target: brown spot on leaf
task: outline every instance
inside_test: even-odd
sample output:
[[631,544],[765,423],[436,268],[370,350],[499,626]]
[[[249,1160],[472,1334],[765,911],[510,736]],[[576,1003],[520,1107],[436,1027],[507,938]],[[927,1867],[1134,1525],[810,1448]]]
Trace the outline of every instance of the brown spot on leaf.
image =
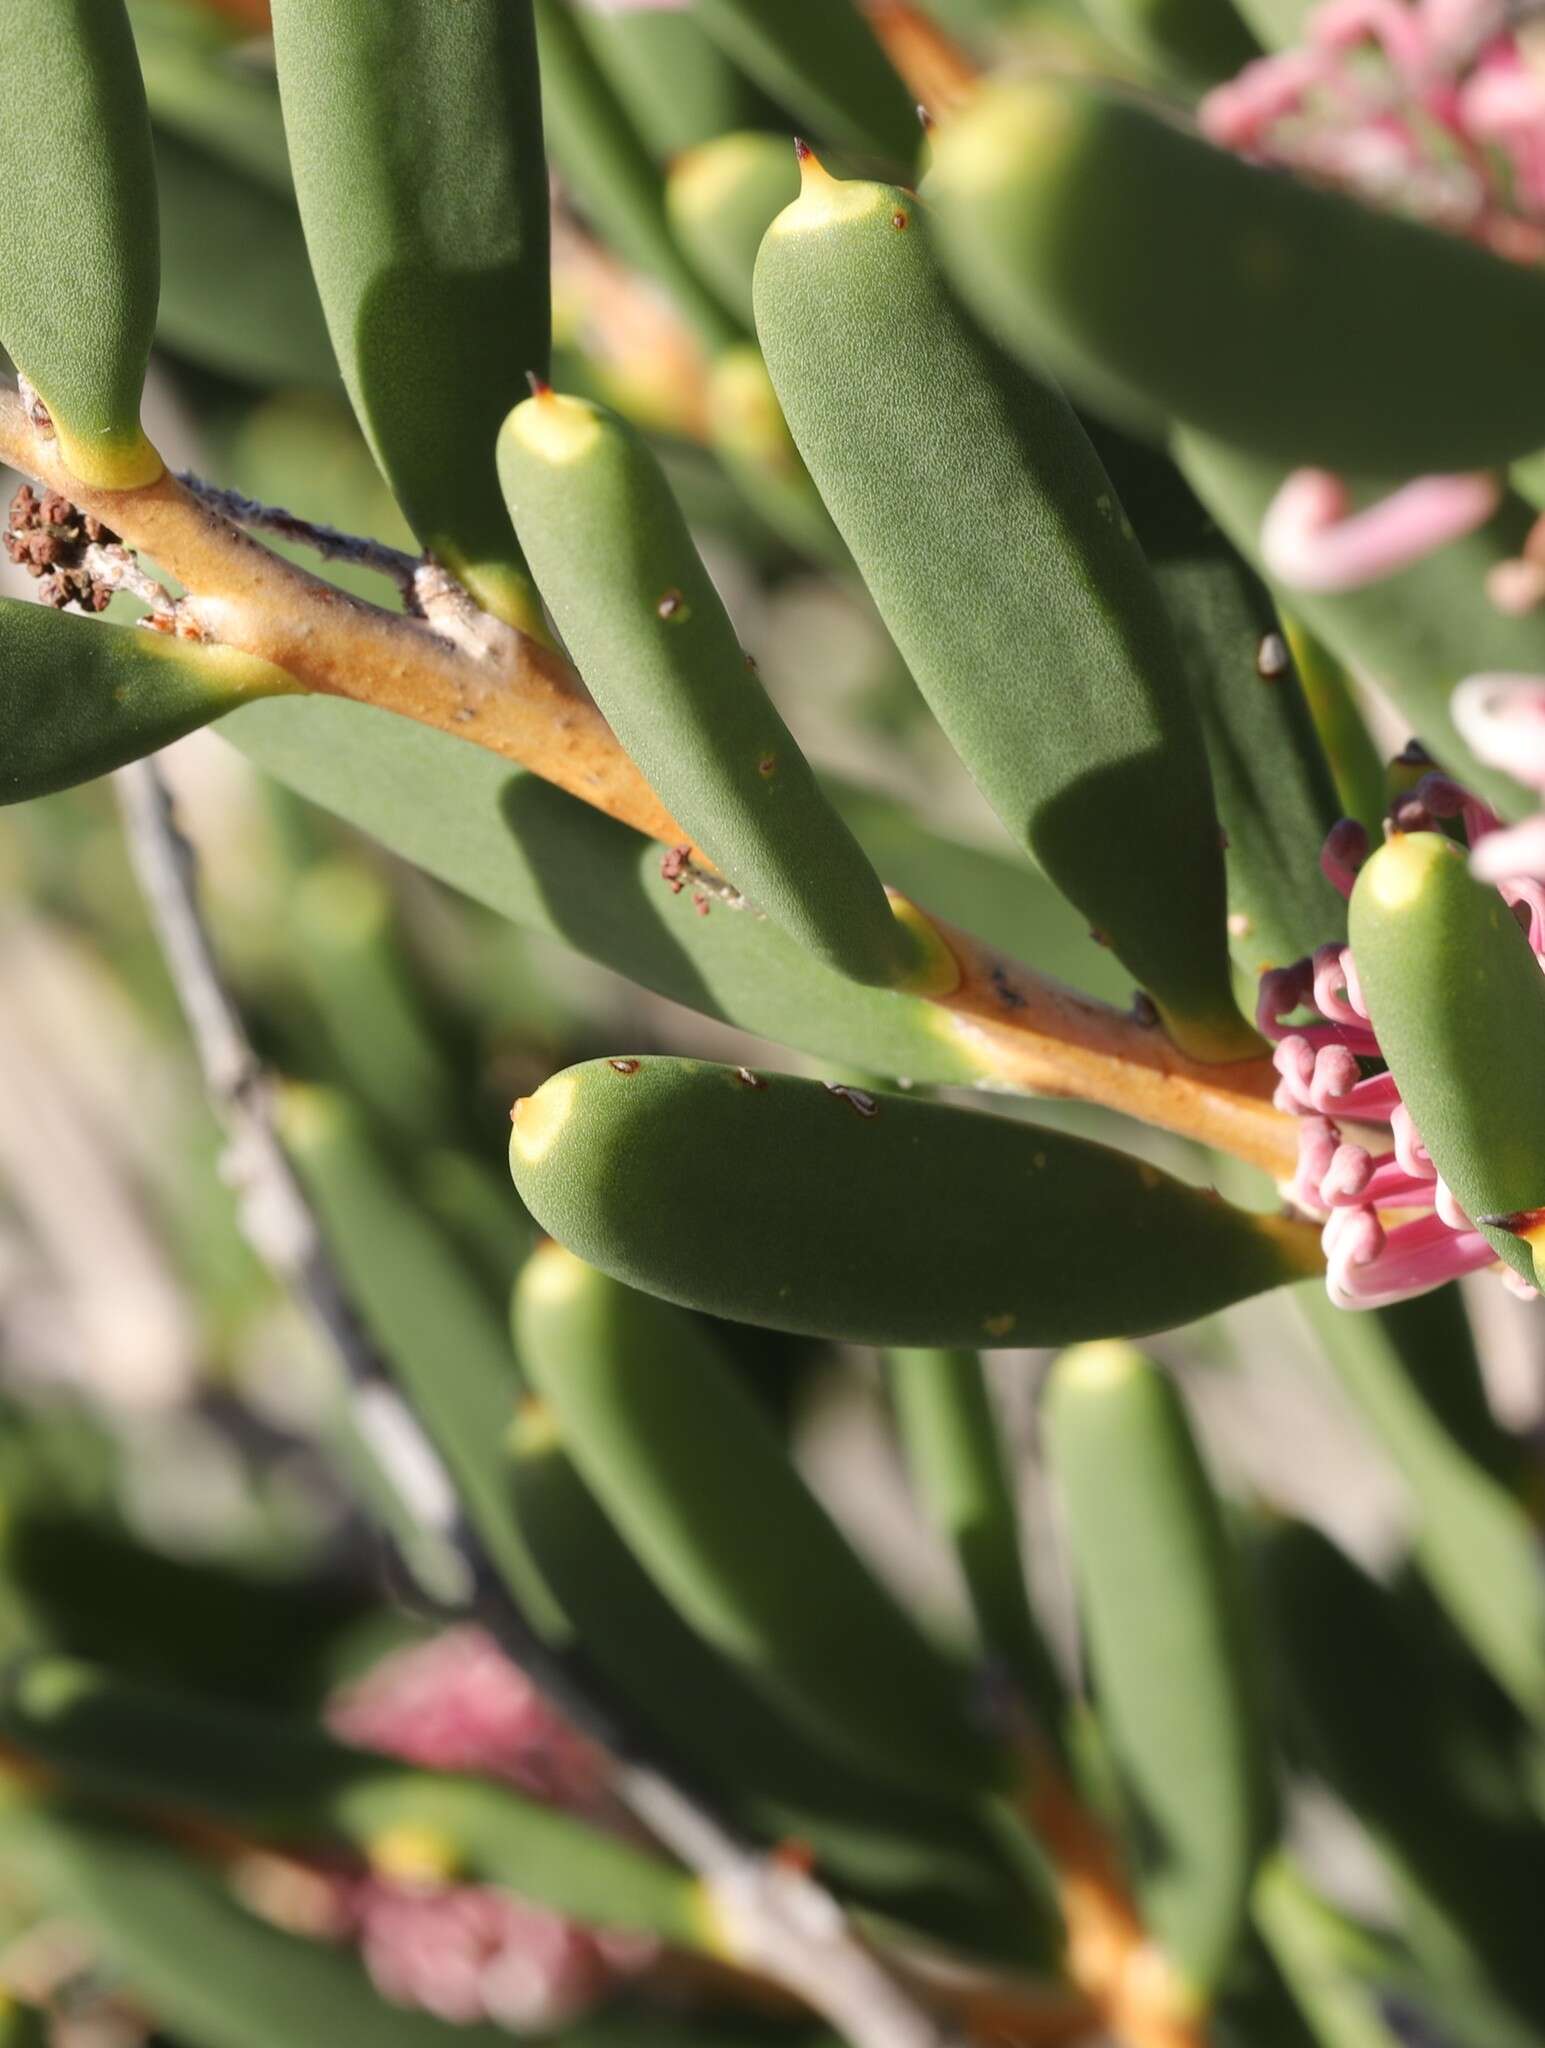
[[766,1079],[758,1075],[744,1065],[736,1068],[736,1079],[741,1086],[753,1091],[765,1091],[769,1085]]
[[656,605],[657,616],[663,621],[675,624],[684,623],[691,615],[691,608],[681,591],[673,587],[666,590],[661,596]]
[[636,1058],[628,1057],[610,1058],[607,1063],[613,1071],[625,1077],[634,1075],[640,1070],[641,1062]]

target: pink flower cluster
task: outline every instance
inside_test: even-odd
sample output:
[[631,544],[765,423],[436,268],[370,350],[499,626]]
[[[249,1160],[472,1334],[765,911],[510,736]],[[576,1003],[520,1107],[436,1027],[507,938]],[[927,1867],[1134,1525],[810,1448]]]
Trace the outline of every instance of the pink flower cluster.
[[1533,262],[1545,257],[1545,61],[1529,26],[1515,27],[1502,0],[1326,0],[1308,16],[1303,46],[1261,59],[1207,97],[1199,111],[1204,133],[1223,146],[1330,182],[1379,204],[1408,210],[1440,227],[1481,240],[1508,258]]
[[[336,1938],[355,1941],[371,1978],[386,1999],[461,2025],[487,2020],[519,2031],[550,2028],[588,2009],[657,1958],[657,1944],[645,1937],[591,1931],[494,1887],[402,1879],[353,1871],[327,1873],[331,1896],[325,1922]],[[327,1722],[340,1739],[432,1769],[474,1772],[503,1780],[531,1796],[604,1822],[615,1818],[605,1791],[605,1758],[563,1721],[483,1631],[459,1626],[426,1643],[393,1652],[331,1702]]]
[[[1382,1307],[1494,1264],[1510,1289],[1532,1300],[1537,1292],[1498,1259],[1492,1246],[1464,1213],[1436,1169],[1390,1072],[1364,1070],[1381,1057],[1350,947],[1330,943],[1300,962],[1262,975],[1258,994],[1257,1025],[1275,1045],[1276,1105],[1300,1117],[1297,1171],[1286,1192],[1298,1208],[1325,1219],[1322,1237],[1330,1299],[1342,1308]],[[1545,970],[1545,882],[1515,870],[1511,850],[1525,833],[1545,852],[1544,817],[1510,833],[1491,810],[1446,776],[1433,771],[1394,807],[1390,824],[1400,831],[1437,830],[1441,822],[1459,818],[1472,851],[1472,869],[1493,882],[1526,929],[1532,947]],[[1322,870],[1347,897],[1368,851],[1367,833],[1356,821],[1344,820],[1329,835],[1322,853]],[[1535,686],[1541,756],[1545,767],[1545,682]],[[1388,1145],[1369,1142],[1371,1128],[1388,1128]]]

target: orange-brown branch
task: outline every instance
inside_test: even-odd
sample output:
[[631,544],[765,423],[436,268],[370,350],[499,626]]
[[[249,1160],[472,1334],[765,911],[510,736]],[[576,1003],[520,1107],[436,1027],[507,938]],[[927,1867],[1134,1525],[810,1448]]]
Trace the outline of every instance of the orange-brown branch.
[[1208,2034],[1204,2018],[1184,1992],[1166,1958],[1147,1935],[1106,1835],[1053,1766],[1037,1759],[1024,1798],[1026,1821],[1053,1863],[1067,1937],[1068,1974],[1101,2017],[1106,2032],[1129,2048],[1206,2048]]
[[914,98],[930,119],[937,120],[956,110],[972,92],[980,76],[974,61],[941,26],[908,0],[862,0],[863,10],[877,38]]
[[[284,668],[309,690],[371,703],[489,749],[667,845],[691,841],[640,775],[562,657],[528,637],[466,608],[445,627],[367,605],[282,559],[168,476],[140,489],[114,492],[86,486],[65,469],[50,433],[36,425],[14,392],[0,394],[0,460],[62,493],[149,556],[189,593],[180,609],[193,630]],[[1294,1168],[1295,1122],[1269,1105],[1274,1076],[1266,1060],[1213,1067],[1186,1059],[1156,1027],[1036,975],[964,933],[937,927],[961,969],[958,984],[933,996],[982,1079],[1021,1091],[1089,1100],[1216,1147],[1287,1178]]]

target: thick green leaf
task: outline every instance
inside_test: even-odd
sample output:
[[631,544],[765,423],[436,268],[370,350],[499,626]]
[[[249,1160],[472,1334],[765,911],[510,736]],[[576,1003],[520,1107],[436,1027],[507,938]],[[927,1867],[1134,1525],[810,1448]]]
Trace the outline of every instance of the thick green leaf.
[[870,1771],[939,1793],[981,1792],[993,1788],[1004,1766],[966,1717],[966,1677],[931,1647],[857,1556],[794,1469],[777,1434],[698,1326],[551,1245],[534,1256],[517,1284],[515,1333],[525,1367],[557,1416],[564,1445],[589,1487],[659,1585],[693,1626],[813,1735]]
[[162,345],[206,368],[260,387],[287,385],[336,389],[338,373],[294,201],[170,129],[160,128],[155,139],[162,245],[162,284],[157,334]]
[[272,72],[263,65],[237,27],[213,11],[178,0],[127,0],[150,112],[155,124],[286,197],[293,190],[283,121]]
[[1260,54],[1260,47],[1230,0],[1088,0],[1090,16],[1111,36],[1157,74],[1192,90],[1222,82]]
[[936,1803],[823,1746],[740,1667],[691,1628],[654,1582],[582,1480],[563,1444],[556,1417],[545,1404],[533,1402],[523,1412],[510,1441],[512,1489],[522,1533],[582,1652],[641,1718],[679,1767],[706,1784],[723,1810],[764,1843],[801,1839],[815,1851],[821,1876],[848,1898],[934,1936],[1018,1964],[1053,1956],[1058,1946],[1049,1900],[1029,1891],[1021,1862],[1008,1857],[998,1836],[956,1802]]
[[1262,1581],[1278,1672],[1316,1768],[1372,1836],[1408,1908],[1411,1945],[1438,1977],[1472,1971],[1533,2030],[1545,2008],[1545,1951],[1539,1943],[1537,1905],[1545,1883],[1545,1830],[1521,1799],[1506,1810],[1480,1802],[1461,1759],[1467,1746],[1482,1756],[1495,1750],[1494,1733],[1474,1723],[1434,1650],[1409,1625],[1393,1601],[1323,1536],[1299,1524],[1268,1530],[1262,1544]]
[[778,111],[712,40],[690,10],[670,8],[616,8],[604,0],[576,0],[586,41],[650,151],[666,166],[681,153],[728,132],[772,120]]
[[542,106],[549,147],[563,180],[599,234],[624,260],[661,282],[711,353],[741,338],[739,324],[681,255],[665,216],[663,176],[605,75],[565,0],[533,0],[540,41]]
[[588,687],[626,749],[693,841],[752,905],[825,963],[857,980],[888,987],[903,985],[927,965],[911,932],[893,915],[877,876],[829,801],[752,667],[648,444],[618,414],[545,390],[514,410],[499,437],[498,465],[507,504],[546,603]]
[[537,1220],[569,1248],[626,1283],[733,1320],[869,1343],[973,1348],[1062,1342],[1169,1327],[1320,1269],[1312,1226],[1244,1212],[1120,1152],[1046,1128],[951,1106],[687,1060],[627,1057],[567,1069],[517,1106],[510,1158],[518,1189]]
[[1216,1991],[1243,1938],[1257,1865],[1271,1826],[1270,1751],[1220,1506],[1196,1448],[1179,1395],[1162,1372],[1125,1345],[1098,1343],[1064,1354],[1046,1390],[1045,1427],[1048,1463],[1061,1496],[1095,1691],[1096,1711],[1129,1812],[1149,1923],[1189,1987],[1202,1997]]
[[1545,393],[1536,371],[1545,322],[1545,276],[1535,264],[1507,261],[1478,244],[1219,150],[1136,98],[1085,80],[1048,75],[986,89],[938,133],[928,188],[941,209],[944,248],[961,291],[1004,338],[1097,406],[1140,423],[1172,420],[1279,461],[1404,474],[1483,467],[1530,452],[1545,439]]
[[158,286],[155,173],[144,90],[123,0],[53,0],[11,24],[15,44],[0,72],[0,341],[48,408],[64,462],[74,474],[99,487],[124,488],[152,482],[163,466],[139,427],[140,396],[155,323]]
[[256,698],[293,694],[300,688],[287,674],[265,662],[232,650],[201,646],[170,635],[58,614],[32,603],[0,597],[0,654],[5,672],[0,687],[0,803],[22,801],[86,781],[140,757]]
[[1434,1164],[1465,1213],[1507,1262],[1533,1285],[1537,1276],[1532,1246],[1545,1239],[1545,979],[1525,933],[1497,890],[1470,879],[1463,849],[1437,831],[1392,835],[1360,872],[1350,906],[1350,935],[1361,988],[1379,1045]]
[[969,1595],[983,1651],[1011,1677],[1038,1716],[1044,1735],[1056,1747],[1063,1704],[1061,1685],[1031,1607],[1021,1555],[1018,1509],[982,1363],[975,1351],[893,1350],[887,1356],[889,1383],[911,1476],[931,1522],[952,1547]]
[[1317,1895],[1286,1853],[1273,1857],[1262,1870],[1254,1894],[1255,1921],[1322,2048],[1403,2048],[1405,2033],[1387,2020],[1384,2010],[1392,1987],[1391,1960],[1383,1946]]
[[1341,1382],[1404,1479],[1417,1515],[1413,1545],[1417,1560],[1456,1628],[1524,1714],[1545,1722],[1545,1575],[1541,1569],[1539,1530],[1519,1494],[1518,1450],[1490,1415],[1461,1299],[1454,1286],[1384,1310],[1352,1314],[1335,1309],[1321,1296],[1304,1294],[1303,1305]]
[[1197,700],[1225,844],[1231,953],[1251,985],[1265,966],[1286,964],[1345,934],[1345,904],[1320,870],[1319,855],[1326,833],[1343,812],[1326,755],[1269,594],[1166,455],[1098,425],[1090,434],[1113,480],[1164,598]]
[[[96,1935],[127,1982],[174,2032],[207,2048],[338,2048],[341,2042],[369,2042],[372,2048],[509,2048],[510,2033],[491,2024],[449,2026],[423,2012],[383,2002],[350,1951],[282,1932],[237,1905],[219,1875],[196,1866],[170,1845],[84,1814],[13,1810],[4,1815],[2,1838],[53,1904]],[[680,2023],[620,2011],[593,2018],[548,2038],[548,2048],[682,2048]],[[751,2042],[716,2028],[689,2037],[705,2048],[751,2048]],[[806,2037],[795,2048],[818,2048]]]
[[317,1204],[331,1250],[369,1329],[457,1479],[470,1517],[500,1570],[527,1608],[540,1615],[544,1593],[511,1516],[501,1441],[519,1393],[520,1377],[506,1331],[482,1288],[441,1229],[425,1216],[379,1155],[363,1122],[344,1100],[317,1089],[297,1087],[283,1097],[281,1126],[286,1145]]
[[521,625],[538,623],[501,503],[493,465],[493,437],[530,371],[545,375],[549,359],[548,197],[530,0],[401,0],[385,9],[374,0],[274,0],[275,46],[287,134],[306,237],[332,339],[360,423],[419,540],[454,572],[486,608]]
[[795,155],[786,136],[763,132],[745,131],[719,134],[680,155],[669,167],[664,193],[670,223],[682,248],[707,282],[750,330],[754,323],[752,280],[759,243],[775,215],[798,196],[799,177]]
[[904,188],[832,179],[811,162],[800,199],[776,218],[763,243],[755,278],[758,328],[774,383],[798,445],[910,671],[994,811],[1153,996],[1175,1039],[1200,1058],[1242,1058],[1256,1042],[1236,1012],[1230,987],[1222,851],[1199,721],[1164,605],[1097,455],[1062,395],[1005,357],[962,313],[936,264],[926,208]]

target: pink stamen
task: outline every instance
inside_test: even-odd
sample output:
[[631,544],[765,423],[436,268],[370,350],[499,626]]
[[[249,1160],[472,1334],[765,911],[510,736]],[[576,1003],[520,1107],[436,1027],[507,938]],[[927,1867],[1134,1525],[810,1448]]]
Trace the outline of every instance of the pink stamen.
[[[1545,955],[1545,885],[1535,878],[1515,878],[1499,886],[1504,901],[1513,909],[1522,904],[1528,912],[1528,937],[1531,948],[1537,956]],[[1527,824],[1534,825],[1539,820],[1530,820]]]
[[1379,46],[1394,69],[1409,78],[1420,78],[1430,63],[1429,30],[1421,15],[1404,4],[1404,0],[1325,0],[1309,17],[1305,27],[1310,41],[1321,48],[1342,50],[1370,40]]
[[1334,943],[1317,949],[1313,957],[1313,1002],[1318,1012],[1339,1029],[1340,1040],[1354,1051],[1372,1056],[1378,1052],[1377,1042],[1364,1015],[1350,1000],[1349,985],[1351,958],[1350,949]]
[[1331,75],[1335,67],[1332,53],[1313,49],[1294,49],[1252,61],[1232,80],[1212,90],[1200,102],[1197,113],[1202,133],[1218,146],[1241,151],[1252,149],[1276,122],[1294,110],[1306,92]]
[[1333,1162],[1337,1149],[1336,1128],[1325,1118],[1307,1117],[1300,1123],[1298,1131],[1298,1155],[1294,1177],[1286,1186],[1287,1198],[1303,1211],[1322,1214],[1327,1206],[1321,1195],[1321,1188]]
[[1532,1302],[1540,1299],[1540,1291],[1525,1280],[1522,1275],[1504,1262],[1498,1268],[1498,1275],[1503,1285],[1513,1294],[1524,1301]]
[[1302,1035],[1296,1033],[1281,1040],[1273,1053],[1273,1065],[1282,1079],[1274,1100],[1277,1107],[1315,1111],[1319,1110],[1310,1093],[1315,1071],[1315,1053]]
[[1362,511],[1353,512],[1350,493],[1340,477],[1321,469],[1300,469],[1285,480],[1264,517],[1261,532],[1262,555],[1271,574],[1293,587],[1326,594],[1354,589],[1398,573],[1486,522],[1501,500],[1498,478],[1487,472],[1417,478]]
[[[1377,1208],[1423,1207],[1431,1203],[1433,1196],[1432,1179],[1418,1179],[1406,1174],[1392,1154],[1381,1154],[1376,1160],[1360,1146],[1344,1145],[1338,1147],[1331,1171],[1320,1184],[1321,1203],[1327,1210],[1349,1205]],[[1367,1168],[1349,1159],[1343,1173],[1336,1170],[1341,1153],[1359,1153],[1368,1161]]]
[[1402,1101],[1391,1113],[1389,1119],[1396,1158],[1403,1172],[1415,1179],[1430,1182],[1436,1180],[1436,1170],[1408,1110]]
[[1459,1205],[1451,1190],[1441,1176],[1437,1176],[1433,1185],[1433,1206],[1440,1219],[1452,1230],[1458,1232],[1470,1231],[1474,1228],[1472,1221]]
[[1309,960],[1301,960],[1286,967],[1267,969],[1260,977],[1257,993],[1256,1024],[1262,1035],[1275,1042],[1292,1033],[1295,1027],[1284,1026],[1280,1020],[1301,1008],[1310,1006],[1313,995],[1311,966]]
[[1508,617],[1525,617],[1545,601],[1545,566],[1528,559],[1516,558],[1496,562],[1487,573],[1484,586],[1488,600],[1497,611]]
[[1311,1106],[1321,1114],[1351,1118],[1385,1118],[1401,1099],[1393,1077],[1386,1073],[1362,1080],[1356,1058],[1346,1046],[1338,1044],[1323,1047],[1315,1054],[1312,1074],[1307,1090]]
[[1369,841],[1366,829],[1359,821],[1349,818],[1338,821],[1329,831],[1320,851],[1320,866],[1327,880],[1346,898],[1350,899],[1357,875],[1369,855]]
[[1342,968],[1345,988],[1348,1001],[1359,1017],[1366,1021],[1369,1015],[1354,956],[1349,948],[1342,951]]
[[1366,1208],[1349,1208],[1334,1212],[1322,1233],[1321,1242],[1327,1261],[1326,1286],[1331,1299],[1337,1306],[1350,1307],[1367,1291],[1367,1283],[1359,1280],[1359,1273],[1373,1265],[1385,1247],[1385,1233],[1373,1212]]
[[1450,698],[1450,716],[1464,740],[1484,762],[1502,769],[1524,784],[1545,789],[1545,676],[1489,672],[1471,676],[1459,684]]
[[[1434,1214],[1403,1225],[1384,1236],[1371,1256],[1362,1255],[1373,1241],[1369,1233],[1338,1240],[1334,1253],[1328,1252],[1327,1288],[1334,1303],[1345,1308],[1368,1308],[1388,1305],[1494,1263],[1497,1255],[1484,1237],[1473,1231],[1453,1232]],[[1367,1212],[1349,1211],[1348,1215],[1361,1216]]]
[[1500,885],[1515,883],[1515,888],[1502,887],[1504,898],[1510,902],[1525,901],[1530,911],[1530,942],[1537,952],[1541,949],[1541,913],[1538,885],[1545,877],[1545,813],[1538,813],[1517,826],[1493,832],[1480,840],[1472,850],[1469,869],[1478,881]]
[[1336,1147],[1329,1166],[1319,1185],[1320,1200],[1329,1208],[1362,1203],[1375,1175],[1375,1164],[1372,1156],[1364,1146],[1343,1142]]

